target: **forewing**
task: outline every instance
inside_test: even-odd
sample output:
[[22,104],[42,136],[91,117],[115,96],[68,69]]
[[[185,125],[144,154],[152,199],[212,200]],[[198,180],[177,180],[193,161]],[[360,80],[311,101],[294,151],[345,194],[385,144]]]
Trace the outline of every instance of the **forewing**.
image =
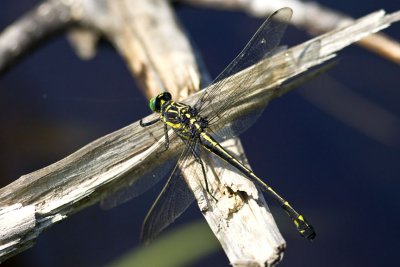
[[[224,113],[237,104],[241,100],[242,96],[248,94],[252,84],[255,83],[261,74],[268,71],[268,63],[255,65],[264,58],[281,50],[278,46],[290,20],[292,13],[291,8],[282,8],[271,15],[261,26],[243,50],[226,68],[205,91],[193,107],[198,109],[200,114],[208,119],[211,125],[214,121],[218,121],[219,118],[223,117]],[[250,75],[246,75],[239,79],[233,75],[253,65],[253,69]],[[247,129],[256,119],[242,121],[240,128]],[[259,108],[256,114],[252,114],[251,118],[257,118],[264,108]],[[218,105],[211,105],[211,103],[218,103]]]
[[[253,105],[249,110],[248,105],[252,103],[251,96],[246,98],[249,102],[243,102],[242,94],[236,97],[239,99],[235,104],[236,105],[234,109],[224,108],[224,110],[219,113],[218,121],[218,125],[212,122],[217,120],[216,116],[211,118],[209,125],[209,129],[215,133],[218,141],[221,141],[233,137],[238,136],[256,121],[261,114],[268,102],[269,97],[267,95],[264,100],[260,99],[257,100],[257,105]],[[309,43],[301,54],[295,57],[287,51],[285,55],[287,59],[284,64],[288,65],[279,67],[285,72],[287,68],[291,68],[302,69],[307,68],[307,63],[319,58],[320,50],[321,46],[319,41],[315,41],[310,43]],[[263,82],[257,82],[253,86],[255,91],[268,81],[269,77],[262,73],[262,65],[252,70],[252,73],[259,75],[263,75]],[[300,80],[305,78],[306,74],[302,74],[296,76],[284,84],[280,90],[284,91],[289,89],[294,84],[298,83]],[[229,112],[229,115],[235,118],[228,123],[223,122],[225,116],[225,112]],[[281,77],[277,68],[270,75],[272,79],[276,79],[275,76]],[[246,112],[241,111],[246,108]],[[253,96],[258,98],[260,96]],[[222,123],[223,127],[220,126]]]

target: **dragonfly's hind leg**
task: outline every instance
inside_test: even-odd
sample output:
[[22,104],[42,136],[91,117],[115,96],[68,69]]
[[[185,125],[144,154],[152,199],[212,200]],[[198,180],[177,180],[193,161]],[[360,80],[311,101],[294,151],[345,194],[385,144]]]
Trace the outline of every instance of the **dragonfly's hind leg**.
[[164,124],[164,128],[165,144],[165,150],[168,150],[169,146],[169,142],[168,131],[167,124]]
[[209,185],[207,179],[205,167],[203,162],[200,157],[196,154],[195,153],[195,158],[196,160],[201,166],[202,171],[205,184],[205,187],[208,194],[216,201],[217,201],[217,200],[210,190],[209,187]]

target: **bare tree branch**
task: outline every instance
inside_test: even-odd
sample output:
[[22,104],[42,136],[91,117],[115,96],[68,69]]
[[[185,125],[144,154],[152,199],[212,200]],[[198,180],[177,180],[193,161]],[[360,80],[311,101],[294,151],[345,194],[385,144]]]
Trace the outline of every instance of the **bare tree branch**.
[[68,6],[64,5],[62,1],[48,1],[39,5],[4,30],[0,35],[0,73],[12,64],[21,56],[29,51],[31,47],[36,45],[45,38],[66,27],[72,21],[70,9]]
[[[273,1],[257,0],[180,0],[180,2],[188,3],[193,5],[232,10],[242,10],[253,16],[260,17],[265,17],[280,8],[287,6],[294,10],[294,15],[291,23],[297,27],[303,29],[314,35],[321,34],[347,24],[352,23],[354,19],[338,11],[325,7],[317,2],[310,1],[288,0]],[[400,65],[400,43],[383,34],[373,34],[359,41],[358,44],[369,50],[394,62]]]

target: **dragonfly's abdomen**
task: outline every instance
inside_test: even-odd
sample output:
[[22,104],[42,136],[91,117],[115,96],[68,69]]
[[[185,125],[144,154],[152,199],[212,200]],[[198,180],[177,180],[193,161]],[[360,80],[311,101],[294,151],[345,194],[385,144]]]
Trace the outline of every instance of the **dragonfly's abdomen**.
[[313,227],[306,221],[304,217],[300,214],[283,198],[278,194],[269,186],[265,183],[252,171],[239,161],[221,146],[215,139],[205,132],[200,133],[200,140],[202,145],[208,150],[221,158],[236,168],[246,176],[251,179],[258,184],[262,190],[266,192],[285,210],[293,221],[301,235],[309,239],[315,239],[315,233]]
[[250,169],[245,166],[238,160],[227,151],[212,137],[207,133],[203,132],[200,136],[201,143],[206,149],[215,154],[232,165],[244,174],[250,178],[258,178]]

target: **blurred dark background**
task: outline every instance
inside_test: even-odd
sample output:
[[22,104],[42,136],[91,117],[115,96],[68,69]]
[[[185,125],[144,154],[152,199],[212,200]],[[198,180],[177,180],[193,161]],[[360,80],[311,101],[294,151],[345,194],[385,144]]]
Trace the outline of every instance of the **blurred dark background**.
[[[399,66],[356,46],[351,46],[340,53],[338,64],[327,73],[271,103],[257,123],[241,137],[250,163],[259,177],[269,177],[267,181],[299,208],[315,226],[318,236],[314,242],[309,242],[299,236],[284,213],[271,202],[271,208],[288,246],[281,266],[398,266],[397,256],[400,219],[399,213],[400,193],[400,85]],[[0,77],[0,185],[4,186],[22,175],[46,166],[66,156],[99,137],[125,126],[149,114],[147,101],[138,89],[123,61],[109,44],[102,42],[94,60],[82,61],[77,58],[64,36],[56,36],[41,46]],[[109,211],[103,211],[96,205],[82,211],[41,234],[34,247],[6,261],[2,266],[103,266],[137,246],[141,222],[160,189],[160,185],[141,197]],[[263,20],[249,17],[242,13],[190,8],[180,6],[177,13],[202,53],[211,74],[215,77],[240,50],[260,25]],[[398,0],[326,1],[319,2],[355,17],[359,17],[381,8],[390,13],[400,8]],[[31,0],[2,0],[0,4],[0,31],[39,2]],[[226,256],[220,251],[189,266],[230,266]],[[311,38],[305,33],[290,26],[282,43],[293,45]],[[203,218],[194,204],[171,228]],[[384,32],[400,41],[400,23],[397,23]]]

